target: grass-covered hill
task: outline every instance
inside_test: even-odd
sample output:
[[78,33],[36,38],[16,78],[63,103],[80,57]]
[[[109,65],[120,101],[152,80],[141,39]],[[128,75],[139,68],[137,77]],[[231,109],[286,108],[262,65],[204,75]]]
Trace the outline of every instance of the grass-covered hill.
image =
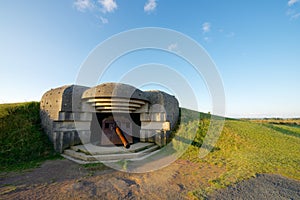
[[39,111],[39,102],[30,102],[28,103],[4,104],[0,104],[0,171],[7,171],[26,168],[36,166],[39,162],[53,157],[55,154],[51,145],[46,135],[42,133],[40,122]]
[[[184,131],[188,135],[191,130],[197,130],[196,136],[186,152],[182,155],[181,159],[186,159],[196,163],[206,163],[210,165],[218,166],[225,170],[223,174],[216,179],[209,180],[210,188],[196,188],[191,193],[197,197],[203,196],[205,192],[229,185],[238,181],[252,177],[259,173],[269,173],[280,174],[295,179],[300,180],[300,173],[299,169],[300,163],[300,126],[295,123],[270,123],[266,120],[262,121],[255,121],[226,119],[222,133],[213,151],[202,159],[198,158],[198,152],[209,125],[210,121],[210,115],[181,108],[181,125],[177,131]],[[0,160],[1,166],[0,170],[4,171],[27,167],[31,167],[44,160],[52,158],[55,154],[46,136],[42,132],[39,116],[39,103],[35,102],[30,103],[10,104],[0,104]]]
[[[300,180],[300,126],[295,123],[285,123],[282,121],[277,121],[274,124],[274,120],[255,121],[230,119],[226,119],[224,127],[220,137],[212,152],[203,159],[198,159],[198,154],[199,148],[195,145],[191,145],[181,158],[186,159],[196,162],[203,162],[219,166],[225,168],[225,172],[218,178],[210,181],[210,187],[205,189],[199,188],[193,191],[193,195],[202,198],[206,194],[202,194],[212,190],[225,187],[239,181],[253,177],[257,174],[264,173],[279,174],[293,179]],[[192,126],[199,126],[194,142],[201,142],[207,130],[209,123],[209,118],[204,114],[200,115],[200,120],[195,120],[185,125]],[[182,114],[189,115],[189,110],[183,109]],[[193,111],[191,115],[196,115]]]

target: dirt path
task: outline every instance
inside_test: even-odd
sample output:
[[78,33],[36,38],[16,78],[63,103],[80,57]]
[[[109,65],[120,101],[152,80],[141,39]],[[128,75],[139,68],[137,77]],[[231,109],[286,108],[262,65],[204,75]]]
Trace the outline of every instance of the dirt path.
[[[216,178],[224,172],[224,169],[206,164],[197,164],[184,160],[178,160],[166,168],[149,173],[135,174],[124,173],[110,169],[98,170],[91,168],[86,169],[82,166],[67,160],[46,161],[40,168],[39,168],[19,174],[17,173],[1,174],[0,181],[0,199],[188,199],[188,192],[199,188],[203,188],[208,185],[209,180]],[[257,178],[244,181],[238,184],[216,192],[208,198],[211,199],[300,199],[300,182],[292,180],[276,175],[258,175]]]
[[254,178],[247,180],[243,181],[235,185],[222,190],[216,191],[213,195],[208,198],[211,199],[225,200],[230,199],[242,199],[253,200],[261,199],[284,200],[282,199],[291,200],[296,200],[300,199],[300,182],[295,180],[289,179],[278,175],[268,174],[261,174]]
[[1,188],[0,191],[0,198],[7,199],[186,199],[189,191],[193,190],[200,187],[207,186],[209,180],[217,177],[225,170],[215,166],[211,166],[206,164],[196,164],[182,160],[178,160],[169,166],[160,170],[148,173],[136,174],[125,173],[109,169],[98,171],[86,169],[79,165],[67,160],[46,161],[40,168],[21,174],[3,174],[0,181]]

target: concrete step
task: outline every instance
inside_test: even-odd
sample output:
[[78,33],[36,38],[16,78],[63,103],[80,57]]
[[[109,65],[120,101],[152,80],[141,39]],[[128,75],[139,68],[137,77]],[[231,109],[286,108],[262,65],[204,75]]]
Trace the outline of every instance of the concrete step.
[[84,154],[91,155],[108,155],[113,154],[132,153],[139,152],[143,150],[144,150],[156,145],[153,143],[146,143],[138,142],[140,143],[131,144],[129,149],[127,149],[122,146],[101,146],[90,144],[71,146],[71,149],[77,152],[86,153]]
[[120,153],[106,154],[88,155],[85,153],[72,150],[74,149],[69,149],[65,150],[62,156],[66,158],[82,164],[85,163],[94,163],[104,161],[110,161],[127,160],[134,159],[132,160],[140,159],[144,156],[146,156],[159,149],[159,146],[155,145],[150,146],[152,147],[146,148],[138,152],[134,152]]
[[81,164],[88,164],[95,163],[99,163],[99,161],[86,161],[75,158],[65,154],[61,154],[61,156],[76,163]]

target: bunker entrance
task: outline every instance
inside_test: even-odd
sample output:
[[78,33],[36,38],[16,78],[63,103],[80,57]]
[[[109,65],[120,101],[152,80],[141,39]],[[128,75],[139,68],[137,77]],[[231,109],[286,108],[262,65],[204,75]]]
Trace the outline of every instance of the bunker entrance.
[[124,146],[125,148],[129,148],[131,144],[136,143],[140,141],[140,131],[141,127],[140,114],[138,113],[93,113],[91,124],[91,142],[96,145],[103,146]]

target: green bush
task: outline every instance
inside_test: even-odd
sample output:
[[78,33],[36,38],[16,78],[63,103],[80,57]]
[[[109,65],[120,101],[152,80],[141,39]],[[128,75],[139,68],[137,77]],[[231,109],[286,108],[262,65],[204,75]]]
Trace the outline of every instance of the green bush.
[[39,110],[39,102],[28,102],[30,103],[10,104],[4,104],[0,105],[0,161],[1,165],[0,169],[6,171],[12,169],[18,168],[22,168],[26,165],[47,159],[52,157],[56,155],[53,149],[52,145],[45,134],[43,134],[40,123]]

